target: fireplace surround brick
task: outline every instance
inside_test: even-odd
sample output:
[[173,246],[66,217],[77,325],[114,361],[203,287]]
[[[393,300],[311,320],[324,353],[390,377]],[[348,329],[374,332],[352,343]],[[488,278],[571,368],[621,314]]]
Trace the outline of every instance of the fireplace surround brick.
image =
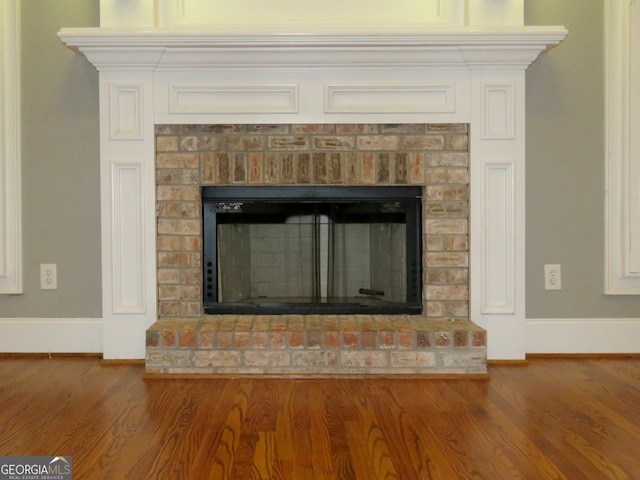
[[[487,367],[477,358],[486,358],[486,333],[469,321],[469,256],[468,219],[469,207],[468,134],[466,124],[346,124],[238,125],[156,125],[158,310],[160,320],[147,333],[147,370],[156,373],[193,373],[200,371],[263,373],[266,365],[279,372],[300,373],[303,364],[317,372],[327,368],[352,372],[433,372],[436,367],[447,373],[482,373]],[[234,329],[202,314],[202,228],[200,187],[210,185],[418,185],[423,187],[423,314],[404,324],[396,315],[397,326],[390,330],[369,328],[371,323],[358,323],[359,328],[346,328],[344,323],[328,322],[328,318],[286,316],[264,323],[240,317],[230,322],[229,316],[222,316]],[[461,330],[442,330],[452,320],[461,326]],[[300,351],[294,356],[282,351]],[[248,330],[248,321],[256,330]]]
[[157,125],[156,148],[159,318],[202,315],[201,272],[202,255],[200,187],[206,185],[421,185],[426,193],[423,201],[424,291],[425,311],[428,317],[468,318],[468,141],[466,124],[383,124],[331,125]]

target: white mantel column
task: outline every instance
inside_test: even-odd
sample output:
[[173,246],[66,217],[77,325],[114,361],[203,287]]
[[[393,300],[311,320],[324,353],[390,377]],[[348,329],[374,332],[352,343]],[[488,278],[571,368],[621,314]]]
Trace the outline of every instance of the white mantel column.
[[493,70],[471,68],[470,182],[470,271],[470,313],[471,319],[488,331],[488,358],[525,359],[525,351],[525,118],[525,69]]
[[134,71],[100,70],[100,102],[101,130],[100,134],[101,178],[103,302],[103,354],[105,359],[145,358],[145,330],[157,320],[155,222],[154,120],[153,115],[154,93],[153,70],[138,69]]

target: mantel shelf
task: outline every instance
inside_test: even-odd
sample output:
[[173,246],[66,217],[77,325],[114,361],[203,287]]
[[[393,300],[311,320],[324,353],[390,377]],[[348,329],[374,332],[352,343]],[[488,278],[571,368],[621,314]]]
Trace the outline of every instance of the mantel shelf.
[[422,27],[418,25],[349,28],[343,25],[288,27],[263,26],[221,27],[204,29],[130,28],[63,28],[58,34],[64,43],[81,51],[97,69],[130,68],[146,69],[167,68],[200,68],[240,66],[269,67],[281,65],[325,67],[329,65],[360,66],[451,66],[511,68],[526,68],[541,51],[562,41],[568,32],[563,26],[538,26],[482,28],[476,27]]

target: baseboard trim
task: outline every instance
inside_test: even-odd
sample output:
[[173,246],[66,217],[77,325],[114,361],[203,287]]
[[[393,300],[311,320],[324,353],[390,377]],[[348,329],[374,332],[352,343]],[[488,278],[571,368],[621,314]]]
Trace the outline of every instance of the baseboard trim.
[[617,354],[625,355],[634,354],[640,354],[640,344],[637,340],[640,336],[640,318],[609,318],[587,319],[582,318],[578,319],[527,319],[525,323],[526,353],[528,359],[533,354],[547,354],[556,355],[569,354],[574,355],[579,354],[586,355]]
[[0,353],[101,353],[103,349],[103,323],[101,318],[0,318]]
[[587,360],[592,359],[596,360],[601,359],[621,360],[626,359],[640,359],[640,353],[595,353],[591,354],[585,353],[562,354],[552,353],[547,354],[537,353],[526,354],[526,360],[552,360],[575,359],[582,359]]

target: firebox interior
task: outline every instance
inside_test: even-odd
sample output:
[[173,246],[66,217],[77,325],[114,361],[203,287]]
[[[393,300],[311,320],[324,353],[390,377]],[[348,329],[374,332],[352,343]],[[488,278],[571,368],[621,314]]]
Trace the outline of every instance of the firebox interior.
[[204,308],[206,313],[270,313],[275,314],[306,313],[418,313],[422,312],[421,277],[421,187],[227,187],[211,186],[202,188],[204,231]]

